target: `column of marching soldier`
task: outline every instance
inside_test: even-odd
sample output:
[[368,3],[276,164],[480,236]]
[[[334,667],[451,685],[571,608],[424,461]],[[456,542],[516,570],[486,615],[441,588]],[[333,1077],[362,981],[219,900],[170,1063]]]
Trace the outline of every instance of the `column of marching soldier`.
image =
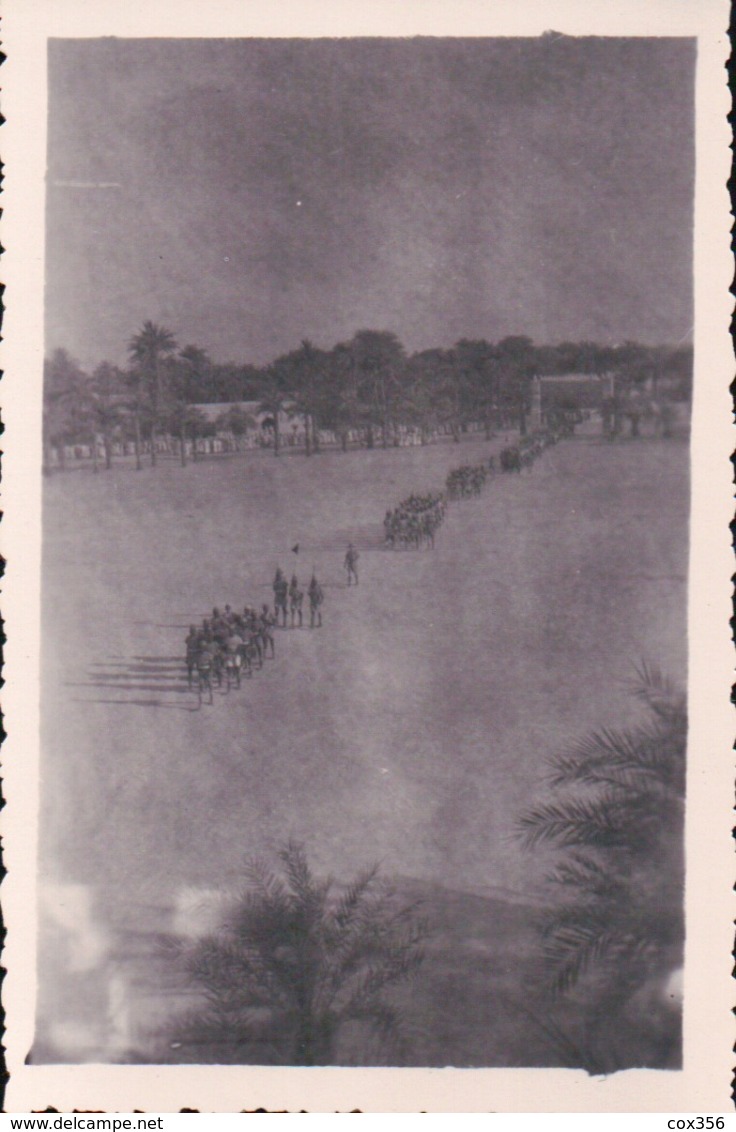
[[[295,572],[289,582],[278,567],[273,581],[274,605],[263,604],[260,611],[247,604],[240,614],[226,604],[222,611],[216,606],[199,628],[191,624],[185,643],[188,687],[196,687],[200,697],[206,691],[213,700],[213,684],[240,687],[242,675],[251,676],[254,670],[262,668],[266,659],[275,657],[275,628],[302,628],[304,595]],[[480,494],[484,483],[496,472],[495,457],[482,463],[463,465],[450,471],[446,479],[445,491],[412,494],[386,513],[383,523],[385,546],[389,549],[434,546],[435,534],[443,522],[448,501]],[[529,469],[546,448],[571,431],[570,427],[561,427],[521,438],[518,444],[504,448],[500,454],[500,472],[520,472],[524,468]],[[324,591],[313,572],[307,591],[311,628],[321,628]],[[358,583],[358,552],[350,542],[344,560],[348,586]]]
[[[281,569],[277,568],[273,583],[274,600],[273,611],[265,602],[259,610],[247,604],[241,614],[227,604],[221,610],[215,606],[210,617],[204,618],[200,627],[190,625],[185,644],[188,687],[197,690],[200,697],[207,692],[212,703],[214,686],[240,687],[242,676],[251,676],[254,670],[262,668],[265,660],[275,658],[275,628],[302,627],[304,619],[304,595],[295,572],[289,583]],[[307,588],[311,628],[322,628],[323,589],[314,572]],[[358,583],[358,552],[351,543],[348,547],[344,562],[349,586]]]
[[[444,492],[414,494],[403,500],[392,510],[387,511],[383,521],[385,545],[392,549],[416,549],[422,546],[434,547],[434,537],[445,516],[447,502],[479,495],[483,487],[496,471],[495,457],[491,456],[488,460],[480,463],[463,465],[451,470],[446,477]],[[518,444],[502,448],[499,459],[500,471],[504,473],[530,470],[534,462],[546,448],[571,432],[571,426],[566,423],[555,428],[551,428],[520,438]]]

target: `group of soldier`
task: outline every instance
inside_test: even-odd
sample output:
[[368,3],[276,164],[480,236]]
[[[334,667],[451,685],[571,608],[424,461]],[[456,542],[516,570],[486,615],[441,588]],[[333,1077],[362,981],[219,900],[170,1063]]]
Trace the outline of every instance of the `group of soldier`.
[[[226,605],[223,610],[214,607],[211,617],[204,619],[200,628],[191,625],[186,640],[186,662],[189,688],[194,686],[195,675],[199,694],[208,689],[211,703],[214,682],[240,685],[242,674],[250,676],[255,668],[262,668],[265,659],[275,656],[274,628],[303,627],[305,593],[294,572],[289,582],[280,567],[276,570],[272,586],[274,596],[273,613],[266,603],[259,612],[247,604],[239,614]],[[445,516],[447,500],[479,495],[490,474],[495,470],[494,458],[490,457],[486,462],[454,468],[446,478],[446,491],[411,495],[386,513],[384,520],[385,545],[390,548],[418,548],[423,545],[434,546],[434,537]],[[520,438],[518,444],[504,448],[500,454],[500,471],[507,472],[530,468],[536,458],[568,430],[557,428]],[[309,604],[311,628],[321,628],[324,592],[313,571],[306,593]],[[358,552],[350,542],[344,560],[348,586],[358,583]]]
[[490,457],[489,462],[472,465],[464,465],[450,471],[446,479],[446,490],[448,499],[466,498],[479,495],[489,475],[494,467],[494,458]]
[[[291,628],[303,626],[303,612],[304,592],[299,585],[297,574],[293,573],[289,583],[281,569],[277,568],[273,583],[275,624],[286,628],[289,615]],[[322,627],[322,607],[325,593],[313,572],[307,591],[310,610],[310,628]]]
[[[278,627],[286,628],[289,615],[291,628],[302,626],[304,593],[294,573],[289,583],[279,567],[273,581],[274,603],[273,612],[265,602],[259,611],[247,604],[241,614],[226,604],[222,610],[215,606],[210,617],[203,619],[201,627],[191,624],[185,642],[185,649],[188,685],[191,690],[196,685],[199,695],[208,692],[211,704],[214,684],[240,687],[242,675],[251,676],[254,669],[261,669],[266,658],[275,658],[274,630]],[[310,626],[315,629],[322,626],[323,589],[313,572],[307,591],[310,611]],[[353,567],[357,566],[357,551]]]
[[417,548],[423,545],[434,546],[434,536],[444,518],[446,506],[446,500],[444,492],[435,492],[421,495],[413,494],[401,502],[392,510],[387,511],[383,522],[386,547]]
[[[434,545],[434,535],[444,518],[446,501],[480,495],[484,485],[496,469],[495,459],[492,455],[483,463],[464,465],[451,470],[447,476],[443,493],[414,494],[403,501],[393,510],[387,511],[383,522],[386,546],[392,548],[418,547],[423,544]],[[517,444],[505,447],[500,454],[500,472],[509,472],[530,469],[535,460],[545,449],[573,431],[573,426],[566,421],[559,425],[520,438]]]
[[557,427],[548,427],[544,431],[521,437],[517,445],[508,446],[500,452],[500,468],[502,472],[520,472],[524,468],[530,470],[534,462],[543,452],[546,448],[556,443],[564,435],[569,435],[573,427],[565,424]]
[[185,642],[188,687],[192,688],[196,678],[198,692],[208,691],[211,703],[214,680],[220,686],[226,681],[240,686],[241,674],[251,675],[254,668],[261,668],[266,656],[275,657],[274,627],[277,620],[264,603],[259,613],[254,607],[246,605],[241,615],[226,604],[222,610],[215,606],[210,617],[203,619],[201,627],[191,624]]

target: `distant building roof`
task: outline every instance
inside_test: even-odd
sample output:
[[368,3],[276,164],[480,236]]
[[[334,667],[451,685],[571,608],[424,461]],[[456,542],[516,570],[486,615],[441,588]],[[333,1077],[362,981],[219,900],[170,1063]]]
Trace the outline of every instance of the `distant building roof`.
[[[253,423],[246,426],[251,428],[255,426],[265,428],[274,426],[274,412],[260,409],[260,401],[238,401],[236,402],[223,402],[194,404],[190,407],[200,412],[210,424],[214,424],[231,410],[237,410],[250,418]],[[294,402],[284,404],[279,416],[279,427],[284,429],[294,420],[294,413],[290,409]]]

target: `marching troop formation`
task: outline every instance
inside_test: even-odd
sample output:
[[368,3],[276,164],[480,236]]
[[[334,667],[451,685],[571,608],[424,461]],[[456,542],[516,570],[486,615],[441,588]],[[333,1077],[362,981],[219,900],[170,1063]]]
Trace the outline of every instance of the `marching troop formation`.
[[489,475],[494,470],[494,459],[492,456],[488,462],[474,465],[464,465],[452,470],[448,475],[446,481],[446,491],[449,500],[463,498],[475,495],[479,495]]
[[[401,503],[392,511],[387,511],[384,519],[385,545],[391,548],[417,547],[426,544],[434,546],[434,534],[444,518],[446,501],[480,495],[484,485],[496,470],[495,459],[492,455],[486,462],[458,467],[450,471],[445,482],[445,493],[413,495]],[[500,454],[500,471],[505,473],[530,468],[538,456],[548,447],[555,444],[564,435],[569,435],[574,427],[566,421],[558,426],[520,438],[518,445],[504,447]]]
[[417,548],[425,544],[434,547],[434,537],[445,516],[446,502],[444,492],[435,492],[422,495],[413,494],[399,504],[392,510],[387,511],[383,522],[386,545],[392,548]]
[[500,467],[502,472],[521,472],[522,468],[530,469],[534,462],[543,452],[546,448],[555,444],[564,436],[571,435],[574,430],[574,425],[570,422],[564,421],[555,427],[550,427],[541,432],[520,438],[518,445],[506,447],[500,452]]
[[[287,628],[287,618],[290,614],[290,624],[292,628],[303,626],[303,611],[304,591],[300,588],[296,574],[292,575],[291,581],[287,582],[286,578],[281,569],[277,568],[273,583],[274,601],[274,621],[277,626],[281,616],[281,627]],[[307,592],[310,610],[310,627],[321,627],[322,623],[321,609],[324,597],[322,588],[313,573]]]
[[[274,611],[264,602],[259,613],[253,606],[246,605],[241,615],[226,604],[222,611],[215,606],[210,617],[204,619],[200,628],[191,624],[185,642],[188,688],[196,687],[200,697],[206,691],[212,704],[214,684],[240,687],[242,676],[250,677],[255,669],[261,669],[266,659],[275,657],[274,629],[278,626],[286,628],[289,614],[291,628],[303,626],[303,593],[295,573],[289,583],[279,567],[273,581]],[[307,591],[311,627],[322,627],[323,588],[313,573]]]
[[[274,597],[273,610],[265,603],[259,612],[247,604],[239,614],[226,604],[223,610],[214,607],[211,617],[204,619],[200,628],[191,625],[185,643],[188,687],[197,687],[201,703],[202,693],[209,692],[209,702],[213,703],[213,684],[240,687],[242,675],[250,677],[255,669],[261,669],[266,659],[275,657],[274,629],[303,627],[305,595],[308,602],[311,628],[322,627],[323,590],[314,572],[305,593],[294,573],[289,582],[282,570],[277,568],[272,585]],[[446,476],[446,491],[411,495],[386,513],[383,523],[386,547],[394,549],[434,546],[434,536],[444,519],[448,500],[477,496],[496,469],[493,456],[487,462],[455,468]],[[500,454],[500,471],[511,472],[529,468],[544,450],[572,431],[572,426],[565,423],[558,427],[520,439],[518,445],[504,447]],[[350,542],[344,561],[348,586],[358,583],[358,552]]]

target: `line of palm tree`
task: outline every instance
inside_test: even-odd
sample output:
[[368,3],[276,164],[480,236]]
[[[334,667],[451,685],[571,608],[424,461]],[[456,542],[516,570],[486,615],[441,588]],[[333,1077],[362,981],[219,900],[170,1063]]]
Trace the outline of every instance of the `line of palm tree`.
[[91,385],[89,377],[64,348],[58,348],[44,363],[43,443],[44,459],[44,470],[47,474],[51,469],[51,448],[57,446],[60,469],[65,469],[65,446],[73,440],[88,436],[90,423]]
[[[140,428],[141,392],[140,385],[143,385],[150,417],[151,466],[156,466],[156,437],[163,396],[163,359],[173,354],[177,347],[173,333],[165,328],[147,320],[140,331],[130,339],[128,350],[129,355],[135,367],[138,378],[136,434],[139,439]],[[137,466],[141,463],[138,457]]]
[[94,400],[94,414],[96,427],[102,435],[105,457],[105,468],[110,471],[112,464],[112,446],[115,435],[119,433],[126,419],[125,407],[121,400],[121,392],[124,382],[123,375],[111,364],[103,362],[95,370],[92,376],[91,389]]
[[279,457],[281,446],[281,436],[280,429],[281,417],[286,409],[290,399],[281,386],[282,373],[280,366],[276,364],[268,370],[260,391],[258,413],[268,414],[269,418],[273,420],[274,440],[274,456]]
[[201,410],[191,403],[193,396],[200,400],[212,364],[205,350],[191,344],[184,347],[174,359],[170,357],[168,368],[168,427],[179,439],[180,464],[184,468],[187,463],[187,441],[191,435],[193,463],[197,461],[197,438],[208,422]]
[[[289,392],[292,409],[304,417],[305,453],[318,450],[320,429],[336,430],[346,449],[348,433],[357,429],[371,448],[379,428],[384,447],[396,439],[396,426],[418,424],[426,441],[432,429],[448,428],[457,441],[469,422],[483,421],[488,438],[495,421],[516,419],[523,433],[530,404],[530,382],[533,374],[559,375],[571,372],[605,373],[615,378],[615,393],[602,402],[605,429],[612,440],[620,432],[627,418],[635,435],[641,421],[653,416],[666,436],[671,433],[675,411],[667,396],[688,399],[692,385],[692,347],[643,347],[631,342],[615,348],[588,342],[538,346],[524,336],[508,337],[497,342],[461,339],[449,348],[424,349],[407,357],[401,342],[392,331],[363,329],[328,350],[318,349],[307,340],[266,367],[214,363],[200,347],[187,344],[178,357],[190,365],[184,398],[189,403],[252,399],[273,370],[281,373],[280,387]],[[172,373],[172,356],[177,346],[171,331],[149,320],[129,341],[131,405],[129,410],[136,439],[137,467],[140,463],[141,430],[151,437],[151,462],[156,464],[156,438]],[[55,378],[79,366],[62,349],[46,360],[47,379],[44,394],[45,433],[44,438],[45,466],[48,471],[53,447],[58,446],[60,462],[64,461],[62,435],[67,444],[88,441],[90,423],[79,416],[70,398],[62,405]],[[568,393],[572,410],[580,394]],[[652,384],[652,399],[644,395],[644,387]]]

